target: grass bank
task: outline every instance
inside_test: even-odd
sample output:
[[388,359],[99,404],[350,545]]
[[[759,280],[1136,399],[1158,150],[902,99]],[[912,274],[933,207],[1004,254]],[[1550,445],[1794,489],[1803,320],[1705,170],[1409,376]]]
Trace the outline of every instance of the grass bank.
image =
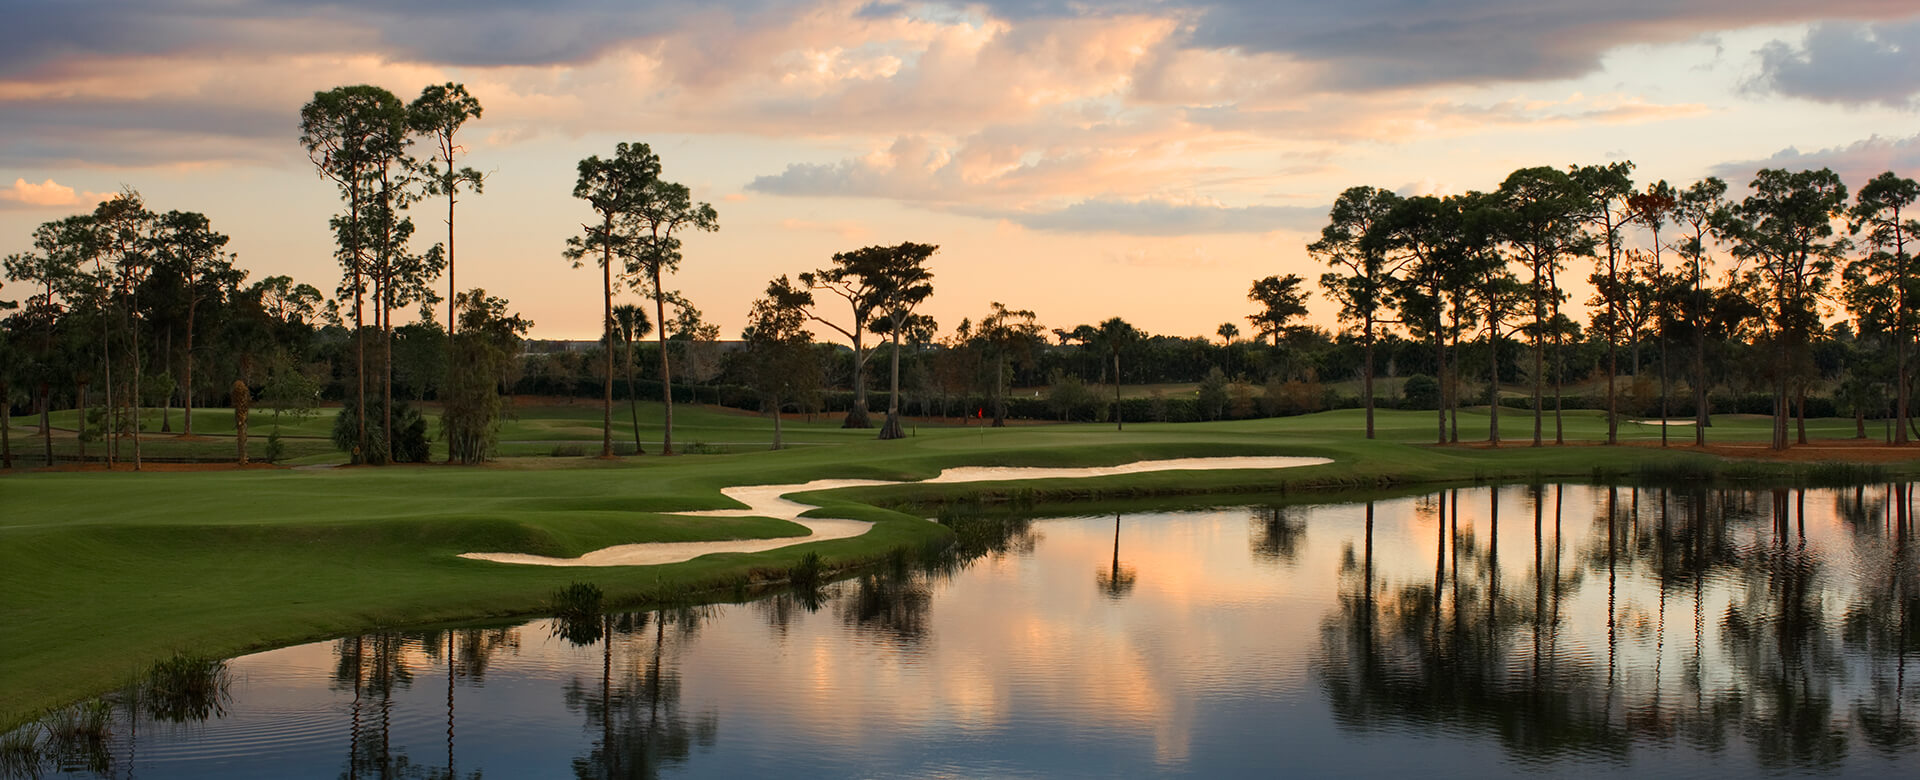
[[[1361,438],[1358,411],[1280,419],[1183,425],[1130,424],[1124,433],[1103,425],[1024,426],[1000,429],[919,427],[912,438],[879,443],[869,431],[841,431],[826,420],[791,425],[788,436],[811,445],[783,451],[618,459],[528,458],[473,468],[433,466],[184,473],[26,473],[0,478],[0,624],[0,729],[33,717],[45,708],[120,685],[151,662],[181,651],[218,656],[377,628],[542,614],[550,593],[573,582],[593,582],[618,606],[725,597],[784,575],[810,552],[834,568],[883,557],[896,548],[945,543],[949,531],[923,520],[928,507],[963,502],[1051,504],[1213,494],[1276,495],[1478,481],[1591,478],[1597,474],[1724,472],[1727,461],[1715,455],[1632,447],[1432,447],[1430,414],[1382,412],[1377,441]],[[1323,456],[1334,464],[1277,471],[1168,472],[1089,479],[869,487],[811,495],[824,514],[876,522],[868,535],[748,555],[716,555],[664,566],[584,569],[515,566],[460,559],[460,552],[491,551],[571,556],[611,544],[786,536],[801,532],[795,524],[764,518],[682,518],[665,512],[734,506],[719,490],[737,484],[795,483],[820,478],[921,479],[960,465],[1095,466],[1158,458],[1262,454]],[[694,429],[714,441],[764,441],[765,420],[714,412]],[[524,411],[516,426],[528,435],[599,438],[575,413],[535,418]],[[1728,418],[1715,427],[1715,439],[1764,438],[1765,421]],[[1569,414],[1570,437],[1590,440],[1604,434],[1597,414]],[[1911,460],[1881,465],[1888,476],[1912,474]],[[1775,464],[1755,467],[1783,478],[1804,465]]]

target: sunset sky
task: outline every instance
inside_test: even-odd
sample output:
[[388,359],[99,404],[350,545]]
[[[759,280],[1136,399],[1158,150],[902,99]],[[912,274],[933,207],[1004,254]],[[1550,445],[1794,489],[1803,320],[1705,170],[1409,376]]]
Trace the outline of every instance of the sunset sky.
[[[1154,333],[1201,335],[1252,312],[1246,288],[1258,276],[1322,271],[1303,250],[1339,191],[1363,183],[1411,194],[1490,189],[1516,167],[1634,160],[1638,182],[1724,176],[1738,188],[1760,167],[1834,167],[1853,188],[1882,170],[1920,176],[1920,11],[1912,0],[1347,0],[1125,0],[1095,3],[1015,0],[969,4],[750,0],[384,2],[7,0],[0,35],[0,254],[27,250],[36,224],[82,210],[125,185],[139,189],[152,208],[204,211],[255,278],[284,273],[331,292],[339,278],[326,221],[342,204],[298,146],[298,109],[320,89],[372,82],[410,101],[428,83],[463,82],[486,110],[465,132],[466,163],[489,173],[485,191],[460,205],[460,284],[508,297],[546,339],[597,335],[599,274],[570,268],[560,250],[591,212],[570,194],[577,161],[626,141],[648,142],[663,159],[664,173],[719,209],[720,232],[688,236],[677,287],[732,339],[769,278],[824,266],[835,251],[902,241],[935,243],[936,294],[923,309],[947,329],[998,300],[1062,329],[1118,315]],[[436,207],[416,212],[421,249],[445,231]],[[1332,325],[1332,307],[1315,296],[1315,323]]]

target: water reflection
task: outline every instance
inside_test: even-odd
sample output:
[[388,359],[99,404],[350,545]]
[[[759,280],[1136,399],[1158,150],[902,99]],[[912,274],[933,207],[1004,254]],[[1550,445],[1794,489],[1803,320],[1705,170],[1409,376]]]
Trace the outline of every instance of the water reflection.
[[[1866,489],[1832,491],[1834,529],[1810,529],[1807,490],[1724,492],[1597,488],[1592,527],[1570,546],[1562,542],[1564,487],[1536,486],[1477,492],[1484,509],[1462,534],[1459,514],[1436,523],[1434,568],[1430,575],[1396,574],[1377,584],[1345,565],[1338,605],[1323,624],[1319,674],[1342,726],[1356,730],[1408,728],[1462,730],[1494,737],[1521,759],[1550,760],[1566,755],[1623,766],[1637,748],[1678,745],[1709,753],[1750,753],[1763,768],[1834,770],[1863,745],[1889,756],[1910,757],[1917,737],[1906,679],[1907,652],[1917,638],[1909,627],[1920,596],[1912,585],[1911,514],[1887,510],[1903,504],[1904,485],[1870,501]],[[1532,556],[1520,577],[1501,581],[1501,509],[1517,495],[1530,514]],[[1438,509],[1454,505],[1458,490],[1420,502]],[[1474,545],[1473,526],[1484,526],[1488,544]],[[1604,621],[1570,620],[1598,608]],[[1363,543],[1373,550],[1370,522]]]
[[1122,565],[1120,557],[1120,539],[1122,516],[1117,513],[1114,518],[1114,527],[1112,556],[1108,567],[1098,572],[1096,576],[1096,583],[1102,594],[1111,599],[1118,600],[1128,595],[1137,583],[1137,573],[1134,567]]
[[603,617],[601,674],[596,684],[576,676],[563,686],[565,708],[582,716],[593,740],[585,753],[570,760],[573,776],[584,779],[656,778],[665,768],[686,762],[695,746],[712,746],[719,725],[717,712],[687,713],[681,705],[682,680],[678,668],[680,655],[696,641],[702,620],[714,612],[709,608],[688,608],[652,613],[633,613]]
[[1419,497],[1323,506],[1277,506],[1029,521],[987,517],[949,518],[959,544],[938,554],[902,555],[851,579],[737,605],[601,614],[508,627],[375,634],[249,656],[73,709],[0,740],[0,775],[295,776],[364,778],[786,776],[1265,776],[1284,770],[1313,775],[1896,775],[1920,757],[1920,729],[1907,668],[1920,634],[1910,487],[1732,491],[1529,485],[1451,490]]
[[1255,560],[1290,565],[1296,561],[1299,548],[1304,542],[1307,528],[1304,508],[1295,506],[1264,506],[1252,508],[1253,516],[1249,518],[1250,536],[1250,547]]

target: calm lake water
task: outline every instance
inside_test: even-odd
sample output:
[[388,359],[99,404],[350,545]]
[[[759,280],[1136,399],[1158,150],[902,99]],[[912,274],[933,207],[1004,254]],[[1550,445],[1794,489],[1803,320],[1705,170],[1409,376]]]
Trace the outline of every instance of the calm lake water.
[[1551,485],[1466,489],[1362,504],[1241,508],[982,523],[963,536],[972,560],[900,565],[803,596],[606,618],[583,626],[545,620],[512,626],[364,636],[277,650],[230,660],[225,697],[183,705],[115,703],[107,742],[39,743],[74,774],[122,777],[598,777],[1627,776],[1914,776],[1920,772],[1920,680],[1908,681],[1911,656],[1920,655],[1920,586],[1906,486],[1720,493]]

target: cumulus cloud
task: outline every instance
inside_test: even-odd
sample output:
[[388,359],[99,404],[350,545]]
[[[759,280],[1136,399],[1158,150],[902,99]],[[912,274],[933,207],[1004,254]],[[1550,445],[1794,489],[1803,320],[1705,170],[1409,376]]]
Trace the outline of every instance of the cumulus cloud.
[[459,66],[561,65],[588,62],[616,49],[648,44],[703,23],[721,20],[738,29],[782,23],[808,6],[776,0],[669,0],[638,5],[628,0],[564,0],[536,5],[509,0],[394,2],[382,0],[336,0],[314,3],[291,0],[242,0],[214,3],[191,0],[113,0],[79,3],[44,0],[9,9],[9,24],[0,30],[0,75],[41,69],[70,58],[201,53],[208,51],[302,54],[376,51],[388,59]]
[[1088,199],[1056,210],[1008,214],[1004,216],[1028,229],[1045,231],[1157,236],[1232,233],[1263,233],[1281,230],[1299,232],[1315,231],[1325,220],[1328,207],[1272,206],[1232,206],[1211,202],[1183,203],[1152,199],[1132,200]]
[[1266,205],[1230,206],[1195,190],[1246,193],[1273,182],[1229,168],[1208,166],[1192,158],[1216,150],[1209,141],[1193,141],[1191,128],[1177,123],[1114,123],[1071,131],[1041,126],[995,127],[949,144],[924,136],[903,136],[872,153],[835,162],[791,164],[781,173],[756,177],[747,190],[780,196],[881,198],[910,203],[932,210],[1005,221],[1031,230],[1152,236],[1204,233],[1250,233],[1309,229],[1326,209]]
[[[1671,42],[1718,30],[1828,18],[1889,19],[1912,14],[1912,5],[1888,0],[1831,0],[1816,6],[1797,0],[1629,0],[1597,4],[1588,0],[1459,0],[1439,4],[1428,0],[1357,0],[1335,3],[1311,0],[1115,0],[1097,5],[1106,14],[1150,11],[1183,19],[1189,29],[1183,45],[1192,48],[1275,54],[1320,65],[1319,86],[1329,89],[1377,89],[1427,85],[1546,80],[1579,76],[1597,69],[1603,54],[1625,44]],[[1086,6],[1054,0],[985,0],[997,13],[1015,19],[1086,13]]]
[[1920,92],[1920,17],[1905,22],[1876,24],[1852,23],[1826,23],[1814,25],[1797,47],[1781,40],[1771,41],[1757,52],[1762,70],[1749,87],[1819,102],[1854,105],[1876,103],[1896,107],[1912,106]]
[[1722,29],[1827,18],[1885,19],[1912,14],[1911,5],[1885,0],[1831,0],[1816,7],[1798,0],[1633,0],[1598,4],[1585,0],[1361,0],[1331,4],[1318,0],[1112,0],[1095,4],[1064,0],[998,0],[912,4],[879,0],[671,0],[561,0],[535,5],[509,0],[394,2],[387,0],[334,0],[317,4],[287,0],[111,0],[81,3],[41,1],[9,9],[9,23],[0,33],[0,75],[42,70],[66,60],[109,56],[257,52],[289,54],[372,52],[388,60],[465,67],[580,65],[617,51],[671,48],[691,78],[765,53],[748,47],[763,31],[789,29],[819,18],[878,24],[982,15],[1031,28],[1062,19],[1094,24],[1121,17],[1152,17],[1178,28],[1180,48],[1262,54],[1321,64],[1325,86],[1342,89],[1561,78],[1592,71],[1603,53],[1623,44],[1672,41]]
[[1920,134],[1904,138],[1885,138],[1876,136],[1847,145],[1831,147],[1805,153],[1792,146],[1763,159],[1727,162],[1714,166],[1711,172],[1737,187],[1748,183],[1761,168],[1778,168],[1792,170],[1831,168],[1851,187],[1857,187],[1883,172],[1892,171],[1908,177],[1920,169]]
[[36,184],[23,178],[17,178],[10,187],[0,188],[0,208],[17,209],[29,209],[75,207],[89,207],[111,196],[92,192],[81,192],[70,186],[60,184],[50,178]]
[[[1097,4],[1057,0],[907,3],[873,0],[562,0],[535,9],[509,0],[416,2],[251,0],[122,2],[28,2],[0,30],[0,136],[15,139],[0,150],[0,164],[39,169],[51,164],[130,165],[299,160],[290,143],[292,115],[315,89],[364,81],[410,93],[418,84],[463,80],[488,107],[474,140],[499,146],[546,134],[627,131],[872,138],[941,132],[953,138],[999,126],[1050,124],[1069,130],[1101,126],[1114,116],[1159,117],[1196,133],[1316,144],[1499,125],[1646,121],[1701,109],[1622,100],[1553,106],[1436,102],[1409,87],[1555,78],[1593,70],[1600,54],[1627,43],[1693,38],[1705,31],[1834,14],[1869,19],[1897,13],[1891,0],[1837,0],[1816,10],[1790,0],[1640,0],[1598,5],[1582,0],[1371,0],[1334,4],[1310,0],[1120,0]],[[1088,141],[1077,149],[1024,147],[1014,162],[978,143],[965,164],[1025,168],[1000,186],[1041,188],[1038,178],[1108,165],[1114,144]],[[830,164],[755,183],[765,191],[866,175],[865,191],[908,185],[857,165]],[[1108,194],[1125,198],[1155,193],[1136,188]],[[942,175],[979,177],[965,166]]]
[[962,194],[961,166],[953,153],[922,136],[905,136],[895,140],[891,146],[862,157],[846,159],[835,163],[798,163],[789,165],[782,173],[758,176],[749,183],[748,190],[772,195],[889,198],[914,201],[943,202],[958,199]]
[[[55,146],[9,145],[13,161],[65,161],[68,145],[95,146],[118,158],[93,161],[102,164],[181,161],[181,144],[114,150],[90,137],[125,127],[169,131],[169,115],[184,119],[185,129],[258,147],[190,161],[285,157],[291,117],[314,90],[351,82],[387,85],[407,99],[414,85],[461,80],[488,106],[483,138],[503,144],[554,132],[574,134],[648,128],[655,132],[726,132],[777,136],[923,132],[928,127],[970,128],[1119,104],[1139,63],[1172,34],[1172,22],[1154,17],[1041,20],[1019,25],[973,16],[861,14],[864,6],[852,0],[820,0],[735,23],[735,7],[724,3],[681,13],[668,6],[660,15],[677,19],[672,33],[637,39],[576,61],[523,65],[524,57],[503,54],[497,68],[463,69],[461,56],[403,51],[381,41],[378,30],[315,35],[332,42],[259,51],[242,40],[229,49],[186,35],[172,51],[160,43],[115,50],[106,32],[93,31],[10,69],[0,54],[0,124],[16,138],[47,128],[62,128]],[[483,17],[512,12],[485,5],[462,13]],[[528,21],[523,36],[538,39],[546,22]],[[239,16],[260,10],[241,2]],[[297,28],[304,20],[286,20],[277,26]]]
[[777,174],[759,176],[747,185],[748,191],[791,196],[888,198],[930,205],[993,204],[1022,207],[1097,191],[1120,197],[1139,197],[1239,178],[1238,171],[1196,161],[1209,153],[1233,147],[1235,141],[1196,134],[1191,126],[1164,116],[1137,121],[1119,118],[1077,125],[1064,121],[1039,120],[1031,123],[992,126],[953,141],[921,135],[903,135],[869,154],[828,163],[796,163]]

